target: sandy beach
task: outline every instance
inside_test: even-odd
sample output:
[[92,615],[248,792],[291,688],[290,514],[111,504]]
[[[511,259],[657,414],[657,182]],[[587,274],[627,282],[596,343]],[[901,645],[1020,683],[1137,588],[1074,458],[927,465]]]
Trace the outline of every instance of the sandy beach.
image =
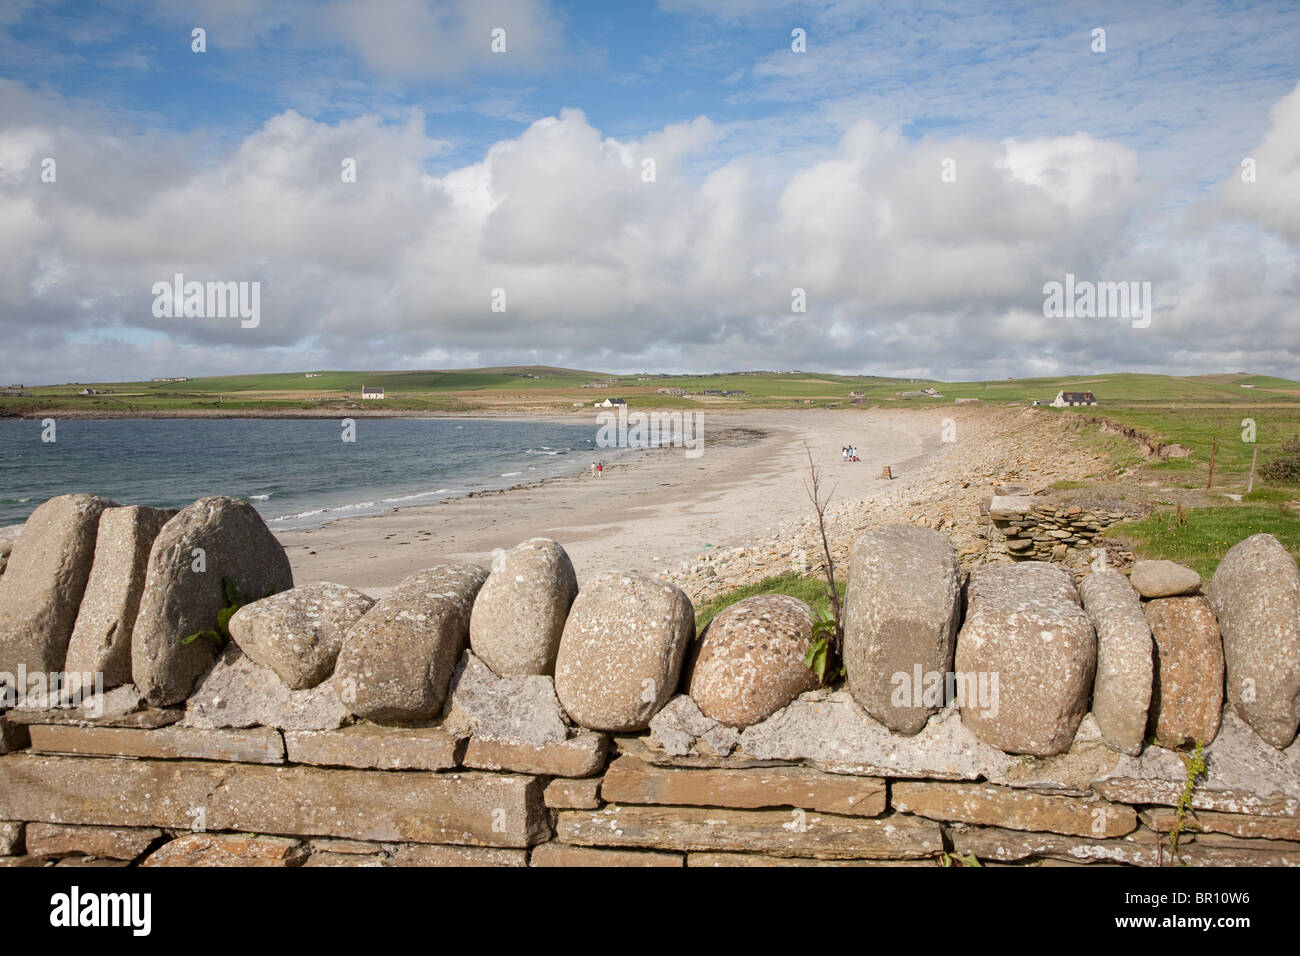
[[[805,441],[837,500],[864,497],[886,484],[899,485],[942,449],[941,422],[950,409],[908,410],[811,409],[706,414],[702,455],[689,459],[681,447],[625,452],[599,478],[586,472],[529,486],[392,511],[382,515],[344,519],[313,529],[278,534],[289,555],[297,584],[325,580],[351,585],[379,597],[409,573],[444,562],[490,564],[493,549],[511,547],[533,536],[557,539],[571,555],[580,580],[604,569],[626,569],[662,573],[705,551],[745,545],[770,536],[781,524],[813,514],[805,486],[808,471]],[[861,462],[842,462],[840,448],[856,444]],[[886,465],[898,478],[883,484],[878,477]]]

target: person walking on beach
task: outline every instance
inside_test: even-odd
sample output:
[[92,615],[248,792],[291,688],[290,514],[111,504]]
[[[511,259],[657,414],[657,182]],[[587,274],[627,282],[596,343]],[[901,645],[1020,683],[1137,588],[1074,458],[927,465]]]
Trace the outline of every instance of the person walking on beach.
[[598,462],[596,465],[596,471],[597,477],[601,477],[603,474],[603,462]]
[[842,461],[848,461],[848,446],[842,446]]

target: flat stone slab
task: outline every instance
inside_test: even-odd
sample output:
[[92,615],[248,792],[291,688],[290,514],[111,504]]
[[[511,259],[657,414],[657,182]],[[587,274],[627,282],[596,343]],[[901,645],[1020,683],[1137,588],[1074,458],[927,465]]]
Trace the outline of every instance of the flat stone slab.
[[99,718],[86,717],[81,709],[56,709],[12,711],[7,714],[6,718],[17,724],[32,725],[38,724],[89,727],[106,727],[144,729],[153,729],[177,723],[186,715],[182,708],[150,708],[119,716],[106,716]]
[[595,809],[601,805],[599,791],[601,780],[597,778],[573,779],[557,778],[550,781],[545,787],[543,795],[546,806],[553,809]]
[[285,731],[284,738],[289,763],[381,770],[418,770],[435,771],[457,767],[464,752],[465,737],[437,728],[393,728],[367,724],[360,724],[337,730],[313,731]]
[[562,811],[557,814],[557,839],[565,843],[588,846],[637,847],[685,851],[759,852],[779,856],[796,856],[835,859],[869,858],[882,859],[904,859],[936,856],[943,848],[939,823],[895,813],[878,819],[811,813],[801,810],[743,810],[615,805],[596,811]]
[[109,826],[149,826],[188,830],[199,816],[207,829],[294,836],[329,836],[358,840],[526,847],[550,836],[547,815],[536,778],[482,773],[405,773],[177,760],[169,761],[11,754],[0,758],[0,818]]
[[570,845],[549,841],[534,848],[530,858],[530,866],[537,867],[684,867],[686,857],[679,853],[630,850],[606,849]]
[[[1171,859],[1168,846],[1162,844],[1158,834],[1142,829],[1118,838],[1099,838],[1036,832],[1025,832],[1004,828],[960,825],[951,827],[949,832],[954,852],[960,855],[972,854],[981,861],[1013,862],[1036,857],[1082,863],[1112,863],[1143,866],[1170,865]],[[1187,846],[1181,846],[1180,862],[1187,851]]]
[[[1300,841],[1300,817],[1273,816],[1207,811],[1191,811],[1184,820],[1184,829],[1203,834],[1223,834],[1235,837],[1274,840]],[[1170,832],[1176,824],[1177,814],[1175,809],[1152,808],[1141,811],[1140,816],[1145,825],[1158,832]]]
[[1016,830],[1041,831],[1099,838],[1123,836],[1137,828],[1137,815],[1132,807],[1094,799],[1084,799],[981,784],[936,783],[925,781],[902,781],[892,784],[891,804],[896,810],[942,821],[990,825]]
[[174,726],[148,730],[120,728],[47,725],[33,725],[29,728],[32,740],[31,749],[40,753],[173,759],[190,759],[269,764],[284,763],[285,747],[279,732],[268,728],[241,730],[201,730]]
[[523,850],[460,846],[406,846],[394,848],[385,864],[392,866],[440,867],[523,867],[527,865],[527,852]]
[[608,747],[608,736],[602,733],[587,732],[565,741],[540,745],[521,741],[474,737],[470,738],[462,762],[464,766],[483,769],[566,777],[585,777],[597,774],[604,768]]
[[605,801],[626,804],[658,804],[680,806],[710,806],[740,809],[753,809],[788,806],[823,812],[855,816],[878,816],[886,811],[886,783],[878,778],[829,774],[805,767],[788,767],[741,769],[674,769],[654,766],[630,756],[622,756],[609,766],[601,786],[601,796]]
[[940,864],[934,859],[900,860],[868,860],[864,859],[842,860],[783,857],[750,853],[716,853],[703,852],[687,854],[687,867],[875,867],[886,866],[890,867],[913,866],[935,867]]
[[1011,520],[1033,511],[1036,506],[1044,503],[1042,499],[1027,495],[999,495],[995,494],[989,504],[989,517],[996,520]]

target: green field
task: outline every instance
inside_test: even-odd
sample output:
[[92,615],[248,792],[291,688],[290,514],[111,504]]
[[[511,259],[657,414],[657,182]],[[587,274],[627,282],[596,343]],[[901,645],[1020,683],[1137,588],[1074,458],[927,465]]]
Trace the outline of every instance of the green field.
[[[534,366],[456,370],[377,371],[307,370],[285,373],[197,378],[182,382],[69,383],[28,387],[26,397],[0,395],[0,416],[33,415],[62,410],[107,414],[199,411],[237,414],[250,411],[331,413],[359,400],[362,385],[384,387],[385,399],[364,405],[368,410],[443,413],[481,410],[564,409],[614,396],[626,398],[631,406],[677,408],[850,406],[850,393],[860,392],[864,407],[949,405],[959,398],[1010,404],[1052,399],[1058,391],[1094,391],[1100,403],[1097,408],[1059,410],[1061,414],[1105,415],[1145,429],[1162,430],[1172,412],[1201,409],[1204,421],[1178,420],[1176,430],[1195,442],[1212,431],[1223,440],[1241,431],[1241,426],[1227,427],[1254,408],[1262,442],[1271,441],[1294,425],[1300,427],[1300,382],[1241,374],[1181,378],[1129,373],[970,382],[949,382],[803,372],[722,373],[710,375],[613,375],[601,372]],[[903,397],[900,393],[934,387],[942,397]],[[741,391],[748,395],[729,397],[702,395],[704,390]],[[682,388],[691,394],[679,397],[657,394],[659,388]],[[86,387],[109,394],[82,396],[76,393]],[[605,383],[605,388],[583,388],[588,383]],[[1232,467],[1239,465],[1240,454],[1232,453]]]

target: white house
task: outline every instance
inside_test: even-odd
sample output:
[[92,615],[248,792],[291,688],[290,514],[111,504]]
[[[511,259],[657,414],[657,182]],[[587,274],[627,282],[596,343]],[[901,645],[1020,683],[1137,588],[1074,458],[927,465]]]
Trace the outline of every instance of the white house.
[[1051,404],[1054,407],[1081,406],[1092,406],[1098,404],[1092,392],[1072,392],[1060,391]]
[[363,400],[374,399],[384,399],[385,395],[383,387],[377,387],[363,386],[361,397]]

